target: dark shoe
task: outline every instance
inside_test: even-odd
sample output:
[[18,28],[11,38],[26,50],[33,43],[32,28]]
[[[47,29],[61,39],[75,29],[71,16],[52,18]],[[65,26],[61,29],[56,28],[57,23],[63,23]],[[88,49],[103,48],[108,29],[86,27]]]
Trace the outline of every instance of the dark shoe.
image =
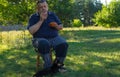
[[67,71],[65,67],[64,68],[64,64],[56,63],[53,64],[53,69],[55,73],[57,72],[61,72],[62,73]]
[[51,68],[46,68],[48,69],[44,69],[39,71],[35,74],[34,73],[33,77],[42,77],[47,75],[51,75],[52,77],[53,73],[53,72]]
[[67,69],[63,66],[65,65],[59,67],[58,71],[62,73],[67,72]]

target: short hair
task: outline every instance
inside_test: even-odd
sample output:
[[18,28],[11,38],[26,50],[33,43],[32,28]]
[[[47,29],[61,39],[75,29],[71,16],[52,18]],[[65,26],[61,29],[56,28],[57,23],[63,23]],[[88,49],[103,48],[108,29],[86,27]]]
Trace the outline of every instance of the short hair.
[[37,3],[37,4],[45,2],[48,2],[45,0],[38,0]]

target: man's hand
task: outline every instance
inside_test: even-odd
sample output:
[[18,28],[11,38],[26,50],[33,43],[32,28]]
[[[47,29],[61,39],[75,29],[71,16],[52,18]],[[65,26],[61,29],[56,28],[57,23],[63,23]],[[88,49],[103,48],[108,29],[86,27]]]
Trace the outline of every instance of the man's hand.
[[55,22],[51,22],[49,25],[49,26],[54,28],[58,30],[60,30],[64,27],[61,25],[59,25]]
[[47,19],[48,14],[45,12],[41,12],[40,15],[40,20],[43,21],[46,19]]
[[50,22],[49,26],[52,27],[56,27],[58,24],[55,22]]

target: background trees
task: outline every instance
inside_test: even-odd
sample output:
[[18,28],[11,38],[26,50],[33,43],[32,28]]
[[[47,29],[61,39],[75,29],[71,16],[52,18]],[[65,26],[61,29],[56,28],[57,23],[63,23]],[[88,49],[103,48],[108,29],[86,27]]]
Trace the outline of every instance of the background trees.
[[23,25],[27,23],[28,17],[29,17],[32,12],[33,14],[33,10],[35,6],[34,5],[34,1],[32,0],[1,0],[0,3],[0,24],[5,24],[3,25],[12,24],[22,24]]
[[84,26],[93,25],[92,19],[94,15],[97,11],[102,9],[102,5],[100,1],[101,0],[76,0],[76,6],[74,7],[77,7],[77,13],[80,15],[76,18],[78,18],[83,22]]
[[95,18],[93,19],[96,24],[96,25],[100,26],[111,27],[115,27],[120,26],[120,21],[119,23],[120,19],[120,10],[119,12],[120,8],[120,0],[112,0],[112,1],[109,5],[105,6],[103,6],[101,11],[100,11],[95,14]]
[[[120,24],[119,22],[120,18],[120,11],[119,13],[120,7],[120,0],[114,0],[107,6],[103,5],[101,2],[101,0],[47,0],[49,4],[49,9],[55,12],[60,18],[65,25],[63,26],[70,27],[74,26],[78,26],[85,25],[83,26],[96,25],[100,25],[108,27],[113,26],[119,26]],[[35,12],[36,5],[35,4],[37,0],[0,0],[0,25],[9,25],[18,24],[25,25],[26,27],[29,18],[31,14]],[[80,22],[76,23],[78,22],[75,23],[76,20]]]

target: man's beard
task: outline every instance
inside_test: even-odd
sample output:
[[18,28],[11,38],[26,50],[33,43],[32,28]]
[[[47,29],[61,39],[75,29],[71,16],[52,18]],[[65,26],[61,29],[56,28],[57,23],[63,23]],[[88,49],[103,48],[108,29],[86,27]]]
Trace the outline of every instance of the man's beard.
[[42,10],[41,12],[45,14],[47,14],[47,10]]

